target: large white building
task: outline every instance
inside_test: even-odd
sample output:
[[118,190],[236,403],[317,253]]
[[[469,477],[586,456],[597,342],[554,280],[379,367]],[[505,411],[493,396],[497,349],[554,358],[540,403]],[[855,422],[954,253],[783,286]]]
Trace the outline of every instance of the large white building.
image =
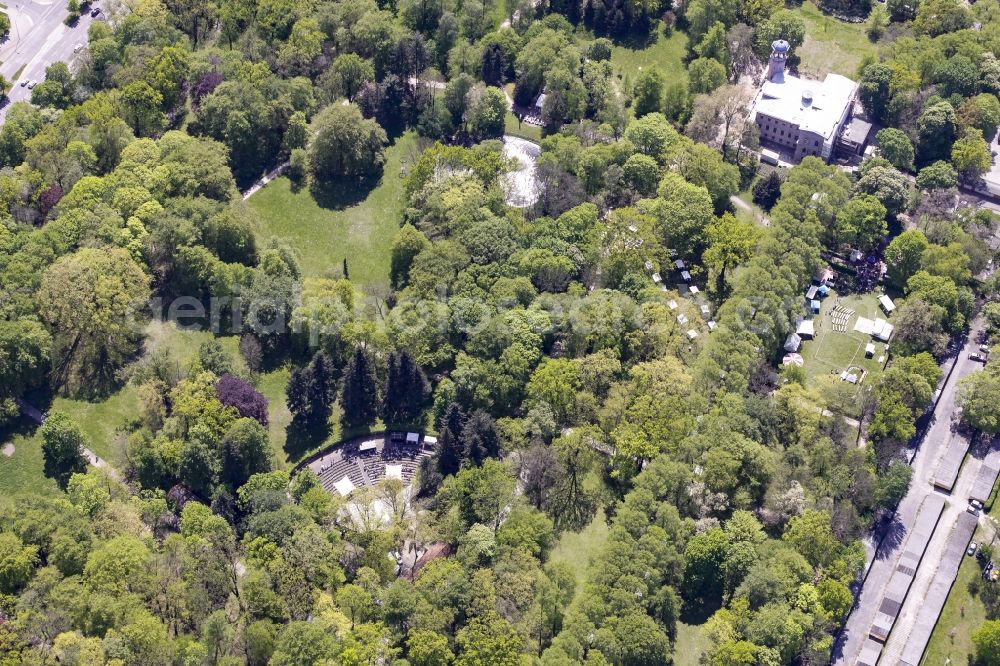
[[773,43],[766,77],[754,100],[751,115],[758,127],[762,145],[772,144],[780,148],[784,154],[791,153],[793,161],[797,162],[806,156],[818,156],[827,161],[831,158],[838,143],[846,149],[861,152],[871,126],[860,120],[852,121],[852,111],[858,88],[857,83],[843,76],[831,73],[822,81],[803,79],[786,72],[785,66],[790,46],[786,40],[778,40]]

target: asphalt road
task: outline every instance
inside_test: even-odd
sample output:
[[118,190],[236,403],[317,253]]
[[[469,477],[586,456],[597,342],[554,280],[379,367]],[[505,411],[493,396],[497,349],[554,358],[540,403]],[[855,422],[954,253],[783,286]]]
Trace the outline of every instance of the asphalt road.
[[[46,67],[60,61],[70,64],[76,55],[73,50],[79,45],[86,45],[88,27],[94,19],[86,12],[73,27],[65,26],[64,21],[68,15],[65,0],[29,1],[12,2],[8,1],[7,12],[13,24],[8,36],[0,45],[0,71],[13,85],[8,95],[10,101],[0,109],[0,123],[5,118],[7,110],[13,102],[30,100],[31,91],[20,83],[30,80],[42,82]],[[94,3],[91,8],[99,7],[100,3]]]
[[[934,420],[923,436],[912,462],[914,473],[909,491],[898,507],[894,521],[878,529],[877,539],[883,539],[857,599],[856,604],[836,642],[832,662],[836,666],[854,666],[885,592],[885,588],[898,562],[906,536],[913,527],[917,511],[926,496],[935,492],[932,482],[938,461],[953,436],[958,437],[963,435],[951,432],[951,419],[955,409],[959,380],[982,367],[980,363],[970,360],[967,356],[978,347],[984,323],[978,318],[973,324],[966,342],[955,361],[954,369],[945,384],[934,412]],[[937,570],[944,542],[957,516],[967,505],[967,493],[982,463],[970,457],[961,470],[948,503],[917,570],[915,583],[907,595],[901,614],[887,644],[890,659],[884,654],[879,663],[895,664],[890,657],[901,649],[897,639],[904,639],[932,575]]]

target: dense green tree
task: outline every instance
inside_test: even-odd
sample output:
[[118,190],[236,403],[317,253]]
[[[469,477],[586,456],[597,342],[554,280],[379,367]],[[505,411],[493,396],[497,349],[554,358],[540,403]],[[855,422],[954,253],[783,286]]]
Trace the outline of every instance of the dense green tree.
[[886,248],[885,256],[887,265],[887,274],[890,280],[899,288],[904,288],[911,276],[921,269],[923,252],[930,246],[927,238],[921,231],[914,229],[905,231],[894,238]]
[[893,73],[888,65],[881,63],[869,64],[863,71],[859,85],[859,99],[867,113],[878,122],[884,123],[887,119],[888,107],[890,99],[890,86]]
[[925,34],[933,36],[969,28],[972,22],[970,14],[965,5],[955,0],[926,0],[918,4],[915,19],[913,25],[918,34]]
[[956,112],[959,123],[963,128],[974,128],[979,130],[985,138],[991,141],[1000,125],[1000,102],[994,93],[982,93],[965,101]]
[[285,627],[278,636],[272,656],[269,663],[273,666],[310,666],[327,659],[331,659],[336,655],[337,643],[333,636],[321,626],[314,622],[292,622]]
[[0,590],[5,594],[16,594],[29,582],[38,563],[38,547],[31,545],[26,545],[14,534],[7,532],[0,532]]
[[416,363],[407,350],[391,353],[388,360],[388,369],[382,411],[383,420],[388,424],[420,424],[421,418],[430,398],[430,385],[423,370]]
[[925,166],[939,160],[948,158],[957,133],[957,121],[954,109],[948,102],[940,101],[925,108],[918,121],[916,151],[918,165]]
[[972,634],[972,640],[975,651],[975,655],[978,663],[987,664],[993,664],[1000,663],[1000,620],[987,620]]
[[888,232],[886,220],[886,208],[879,199],[871,195],[866,194],[850,199],[837,215],[837,238],[840,243],[866,251],[873,248],[883,241]]
[[906,176],[894,168],[887,165],[877,164],[866,168],[862,165],[861,176],[856,185],[856,191],[874,196],[885,206],[888,214],[894,216],[902,212],[909,202],[910,186],[909,181]]
[[31,92],[31,102],[38,106],[46,106],[58,109],[66,109],[76,101],[77,89],[77,84],[67,64],[62,62],[57,62],[47,67],[45,71],[45,80],[34,87]]
[[355,350],[344,371],[343,385],[340,404],[343,411],[343,420],[345,425],[349,427],[360,427],[373,425],[378,415],[378,392],[374,368],[367,352],[359,346]]
[[46,476],[53,478],[64,489],[72,475],[86,471],[87,461],[82,451],[88,443],[80,426],[62,412],[51,412],[40,430]]
[[240,487],[253,474],[270,471],[271,467],[271,450],[267,431],[257,420],[250,418],[242,418],[235,421],[226,434],[222,442],[223,457],[222,462],[222,478],[234,489]]
[[729,539],[721,529],[717,528],[694,536],[688,542],[684,552],[684,585],[681,590],[684,597],[690,601],[702,600],[708,602],[721,596],[723,580],[718,574],[722,569],[730,547]]
[[989,146],[984,139],[980,130],[971,127],[963,137],[954,142],[951,153],[951,160],[962,179],[968,182],[975,182],[992,167],[993,161]]
[[633,88],[633,109],[637,119],[648,113],[661,111],[663,107],[663,101],[665,92],[666,78],[662,70],[654,66],[644,69],[636,79]]
[[387,142],[385,131],[373,120],[363,118],[357,107],[352,105],[331,104],[318,114],[312,124],[312,137],[309,147],[309,165],[312,178],[321,185],[344,179],[368,177],[380,173],[384,160],[384,147]]
[[461,406],[456,403],[450,403],[445,410],[439,425],[438,445],[436,455],[437,467],[442,477],[457,474],[464,459],[464,446],[462,440],[465,418],[462,412]]
[[992,434],[1000,433],[1000,412],[997,408],[1000,398],[1000,374],[989,365],[984,371],[974,373],[961,380],[959,394],[957,402],[962,409],[962,420],[969,425],[977,430]]
[[690,63],[688,71],[689,79],[689,88],[693,95],[709,93],[725,84],[728,79],[725,66],[716,60],[708,58],[698,58]]
[[878,143],[880,154],[897,168],[906,171],[913,169],[914,159],[914,149],[910,140],[904,132],[895,128],[884,128],[875,135]]
[[903,462],[897,460],[891,462],[885,475],[879,477],[876,492],[876,504],[883,508],[892,509],[902,500],[909,488],[913,472],[911,467]]
[[822,566],[836,558],[840,548],[832,532],[830,515],[824,511],[808,510],[801,515],[790,520],[788,525],[783,535],[783,539],[789,543],[809,561],[813,566]]
[[947,161],[939,160],[921,169],[918,174],[916,181],[918,188],[922,190],[945,189],[957,186],[957,174],[954,168]]
[[501,444],[495,421],[485,412],[481,410],[476,410],[469,415],[464,424],[462,432],[462,438],[464,445],[464,458],[471,464],[480,465],[489,458],[498,458],[500,454]]
[[757,53],[762,56],[766,56],[770,54],[772,44],[775,40],[782,39],[788,42],[790,47],[789,55],[793,57],[796,49],[803,44],[805,36],[805,25],[801,17],[797,13],[781,7],[761,23],[750,23],[751,26],[755,26],[755,42]]
[[472,88],[468,94],[466,113],[471,133],[475,136],[481,138],[499,138],[503,133],[504,119],[507,112],[507,103],[503,91],[496,87]]
[[407,653],[409,661],[414,666],[447,666],[452,663],[454,657],[446,637],[435,632],[424,630],[415,630],[409,634],[407,641]]
[[40,313],[53,333],[55,369],[55,381],[75,387],[88,382],[110,382],[114,372],[137,350],[141,337],[141,317],[149,291],[149,279],[125,250],[85,248],[58,260],[45,271],[38,295]]

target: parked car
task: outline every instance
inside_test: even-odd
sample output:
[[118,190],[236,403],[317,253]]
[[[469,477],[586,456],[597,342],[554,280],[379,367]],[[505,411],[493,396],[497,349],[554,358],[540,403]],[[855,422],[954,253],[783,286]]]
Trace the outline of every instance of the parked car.
[[981,353],[988,354],[990,353],[990,349],[988,345],[984,344],[980,344],[978,348]]
[[20,86],[23,87],[24,87],[27,85],[28,81],[27,79],[20,81]]
[[96,17],[101,13],[101,9],[99,8],[94,8],[90,13],[91,17]]
[[967,512],[975,516],[979,516],[980,514],[980,509],[975,506],[971,504],[967,507]]
[[978,548],[978,544],[973,541],[969,545],[966,551],[967,556],[973,556]]
[[969,354],[969,359],[974,361],[981,362],[985,362],[986,360],[984,356],[977,352],[973,352]]
[[29,90],[34,88],[36,86],[37,82],[34,80],[29,80],[27,84],[27,87]]
[[977,499],[974,499],[970,500],[970,505],[974,507],[979,510],[983,510],[983,503]]

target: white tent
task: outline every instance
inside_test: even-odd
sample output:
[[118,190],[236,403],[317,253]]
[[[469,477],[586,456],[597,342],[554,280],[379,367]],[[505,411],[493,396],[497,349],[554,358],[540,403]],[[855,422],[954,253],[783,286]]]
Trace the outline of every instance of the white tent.
[[684,282],[688,282],[691,280],[691,276],[689,272],[685,270],[684,269],[681,273],[682,280],[686,281]]
[[809,339],[813,338],[815,334],[814,323],[813,319],[805,319],[799,323],[796,333],[803,339]]
[[865,354],[866,358],[870,358],[874,356],[875,350],[875,344],[870,342],[866,344],[865,350]]
[[693,340],[698,337],[698,334],[696,330],[692,329],[691,329],[687,331],[687,335],[689,339],[689,340]]
[[815,285],[811,285],[808,289],[806,293],[806,299],[811,300],[815,299],[819,288]]
[[409,444],[416,445],[419,441],[419,433],[415,432],[408,432],[406,436],[406,443]]
[[348,496],[355,488],[355,486],[348,476],[345,476],[334,484],[335,489],[344,497]]
[[788,335],[784,344],[784,350],[788,352],[797,352],[801,344],[801,337],[797,334],[793,332]]
[[671,299],[668,303],[668,307],[672,310],[674,310],[678,308],[678,304],[676,300]]
[[684,261],[680,259],[677,259],[674,263],[677,269],[680,270],[684,270],[686,266]]
[[693,294],[697,294],[699,293],[699,289],[698,287],[694,285],[690,285],[689,287],[689,291]]
[[883,342],[885,342],[889,340],[895,327],[882,319],[876,319],[873,326],[871,334],[877,339]]
[[688,322],[688,318],[683,314],[679,314],[677,317],[678,322],[683,325],[687,323]]
[[870,319],[859,316],[856,320],[854,326],[854,330],[867,335],[873,334],[874,322]]
[[385,478],[390,479],[398,479],[402,480],[402,464],[386,464]]
[[892,300],[889,296],[883,294],[879,298],[879,302],[882,308],[887,315],[892,313],[895,309],[895,306]]

